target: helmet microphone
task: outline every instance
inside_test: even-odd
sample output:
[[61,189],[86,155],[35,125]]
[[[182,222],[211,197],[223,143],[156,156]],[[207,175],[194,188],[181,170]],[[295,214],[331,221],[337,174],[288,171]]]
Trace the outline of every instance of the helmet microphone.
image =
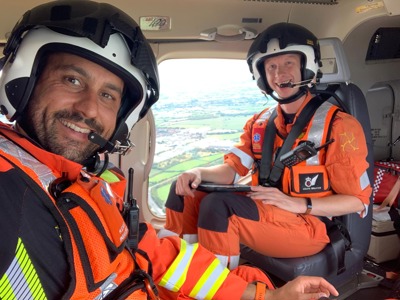
[[305,86],[311,83],[312,80],[310,78],[309,80],[305,80],[294,83],[290,82],[283,83],[279,84],[279,87],[282,88],[291,87],[289,88],[300,87]]
[[91,142],[95,144],[100,146],[101,151],[102,151],[110,153],[116,153],[124,155],[128,153],[132,148],[134,145],[128,140],[130,139],[126,139],[126,143],[124,144],[117,140],[114,144],[110,142],[111,141],[105,139],[94,131],[93,131],[89,133],[88,138]]

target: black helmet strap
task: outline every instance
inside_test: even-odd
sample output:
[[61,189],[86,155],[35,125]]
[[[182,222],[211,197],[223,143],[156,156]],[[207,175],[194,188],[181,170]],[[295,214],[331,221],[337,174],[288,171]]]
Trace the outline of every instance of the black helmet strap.
[[295,94],[287,98],[284,98],[284,99],[276,97],[273,93],[269,94],[273,99],[279,102],[279,104],[287,104],[292,103],[299,99],[301,97],[305,95],[307,91],[307,89],[305,88],[300,88]]

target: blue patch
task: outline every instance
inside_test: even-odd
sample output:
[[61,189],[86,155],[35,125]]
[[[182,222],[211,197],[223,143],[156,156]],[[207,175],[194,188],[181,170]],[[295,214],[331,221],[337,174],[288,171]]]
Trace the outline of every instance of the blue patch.
[[255,133],[257,134],[254,134],[253,139],[254,142],[259,142],[261,139],[261,135],[259,133]]
[[108,204],[112,205],[111,197],[107,191],[108,190],[104,187],[104,183],[102,183],[101,190],[101,194],[103,198],[106,202]]

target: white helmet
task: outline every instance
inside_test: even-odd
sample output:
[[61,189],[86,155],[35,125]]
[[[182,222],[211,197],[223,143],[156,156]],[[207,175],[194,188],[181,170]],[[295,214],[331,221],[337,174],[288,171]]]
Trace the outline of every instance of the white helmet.
[[273,91],[266,79],[264,64],[265,59],[273,56],[290,53],[297,53],[301,55],[301,68],[302,82],[306,85],[312,82],[314,79],[318,81],[322,74],[320,71],[321,64],[320,55],[320,48],[317,38],[308,30],[300,25],[289,23],[279,23],[271,26],[258,35],[258,36],[252,44],[248,52],[247,61],[250,71],[256,81],[259,88],[268,95],[272,95]]
[[[154,55],[149,45],[136,22],[124,12],[109,4],[90,1],[68,0],[59,0],[40,5],[25,13],[21,20],[16,24],[4,49],[3,65],[2,74],[0,78],[0,111],[11,121],[18,120],[25,111],[40,72],[40,62],[50,52],[66,52],[77,55],[101,65],[121,78],[125,84],[125,90],[117,118],[116,128],[108,143],[99,152],[107,151],[111,152],[118,151],[123,153],[129,145],[129,132],[135,123],[145,115],[152,104],[158,100],[159,94],[159,83],[157,65]],[[109,147],[118,143],[119,147]]]

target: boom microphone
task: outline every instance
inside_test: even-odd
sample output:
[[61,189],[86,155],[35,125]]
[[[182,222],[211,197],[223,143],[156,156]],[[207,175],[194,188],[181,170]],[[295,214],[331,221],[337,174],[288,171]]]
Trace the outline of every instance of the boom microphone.
[[288,87],[293,88],[298,86],[299,87],[308,85],[312,80],[310,79],[308,80],[300,81],[296,83],[293,83],[289,81],[289,82],[279,84],[279,87],[282,88]]
[[124,155],[130,151],[133,146],[133,144],[128,140],[126,140],[126,144],[122,144],[120,141],[116,141],[115,144],[112,143],[93,131],[88,135],[88,139],[92,142],[100,146],[100,148],[106,152],[110,153],[114,153],[116,152]]
[[101,136],[93,131],[88,135],[88,138],[91,142],[96,144],[102,148],[103,148],[110,152],[114,147],[114,145],[107,140],[105,139]]

